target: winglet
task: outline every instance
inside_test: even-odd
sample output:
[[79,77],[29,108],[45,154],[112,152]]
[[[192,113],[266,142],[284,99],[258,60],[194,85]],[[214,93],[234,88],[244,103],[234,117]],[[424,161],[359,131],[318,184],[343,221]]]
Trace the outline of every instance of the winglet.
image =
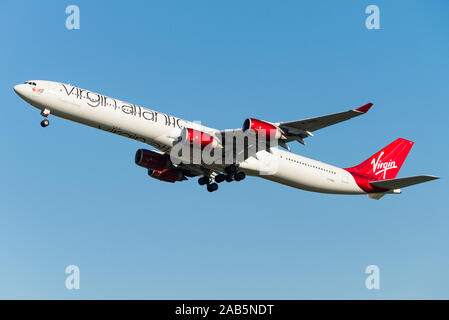
[[372,103],[367,103],[369,104],[366,104],[354,110],[356,111],[364,113],[367,113],[369,110],[373,105]]

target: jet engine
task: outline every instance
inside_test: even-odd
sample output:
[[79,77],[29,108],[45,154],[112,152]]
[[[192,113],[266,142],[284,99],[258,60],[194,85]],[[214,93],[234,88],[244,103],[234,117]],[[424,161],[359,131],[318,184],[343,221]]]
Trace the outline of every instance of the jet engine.
[[169,182],[173,183],[177,181],[185,180],[184,174],[179,170],[174,168],[172,169],[155,170],[149,169],[147,174],[151,177],[162,181]]
[[248,130],[251,130],[256,133],[257,136],[261,135],[265,136],[267,140],[272,139],[280,139],[283,135],[281,130],[279,128],[272,124],[267,122],[256,119],[251,118],[247,118],[244,122],[242,129],[244,132]]
[[168,168],[172,165],[168,155],[159,153],[157,152],[144,149],[140,149],[136,151],[135,159],[135,163],[139,166],[149,169],[158,170],[163,170]]
[[204,148],[209,145],[213,148],[217,147],[218,143],[216,139],[211,135],[201,131],[190,128],[183,128],[182,132],[181,133],[181,143],[189,144],[197,147]]

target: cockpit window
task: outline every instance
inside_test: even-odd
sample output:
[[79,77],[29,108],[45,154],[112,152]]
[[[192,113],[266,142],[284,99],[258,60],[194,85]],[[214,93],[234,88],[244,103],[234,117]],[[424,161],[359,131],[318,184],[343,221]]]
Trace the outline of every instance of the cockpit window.
[[24,84],[28,84],[31,85],[36,86],[36,83],[34,82],[24,82]]

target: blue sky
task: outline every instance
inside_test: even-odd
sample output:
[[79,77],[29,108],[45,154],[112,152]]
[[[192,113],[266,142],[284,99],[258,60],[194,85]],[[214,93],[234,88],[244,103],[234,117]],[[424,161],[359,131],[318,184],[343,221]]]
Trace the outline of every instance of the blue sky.
[[[0,12],[1,67],[0,88],[4,113],[0,133],[3,154],[0,160],[0,298],[83,299],[100,298],[175,299],[261,298],[266,299],[360,299],[449,298],[449,215],[447,210],[449,53],[448,1],[319,1],[167,1],[163,2],[143,1],[116,2],[96,1],[3,1]],[[293,145],[294,152],[343,167],[355,165],[400,136],[416,142],[399,175],[434,174],[443,179],[404,190],[403,195],[391,195],[377,201],[361,196],[341,196],[314,194],[254,178],[222,186],[217,193],[209,193],[194,180],[173,185],[148,178],[144,169],[133,164],[134,153],[143,144],[61,119],[53,119],[50,128],[41,129],[39,112],[17,97],[11,87],[31,78],[68,82],[78,86],[221,129],[240,127],[247,116],[274,121],[286,121],[342,111],[371,102],[375,105],[366,116],[320,131],[307,140],[307,146]],[[65,7],[76,3],[81,10],[81,30],[65,29]],[[81,267],[81,290],[65,289],[65,267],[72,264]],[[365,289],[365,267],[372,264],[380,266],[380,291]],[[371,4],[379,5],[381,30],[365,29],[365,7]]]

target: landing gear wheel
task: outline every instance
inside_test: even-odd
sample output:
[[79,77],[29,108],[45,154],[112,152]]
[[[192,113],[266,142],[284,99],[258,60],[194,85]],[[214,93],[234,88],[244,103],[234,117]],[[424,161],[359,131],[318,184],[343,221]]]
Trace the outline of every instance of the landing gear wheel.
[[234,174],[237,170],[237,166],[233,164],[225,168],[225,172],[229,175],[230,175]]
[[43,119],[45,120],[42,120],[40,124],[43,128],[47,127],[50,123],[48,119]]
[[219,174],[215,176],[215,181],[216,183],[220,183],[224,181],[225,181],[226,177],[227,176],[223,174]]
[[198,183],[201,185],[204,185],[209,183],[209,177],[205,176],[202,177],[198,179]]
[[207,185],[207,190],[210,192],[216,191],[218,188],[218,184],[216,183],[212,183]]
[[232,182],[234,180],[234,176],[231,174],[230,176],[229,174],[225,176],[227,177],[225,178],[227,182]]
[[245,179],[246,175],[244,172],[239,172],[234,175],[234,179],[237,181],[240,181]]

